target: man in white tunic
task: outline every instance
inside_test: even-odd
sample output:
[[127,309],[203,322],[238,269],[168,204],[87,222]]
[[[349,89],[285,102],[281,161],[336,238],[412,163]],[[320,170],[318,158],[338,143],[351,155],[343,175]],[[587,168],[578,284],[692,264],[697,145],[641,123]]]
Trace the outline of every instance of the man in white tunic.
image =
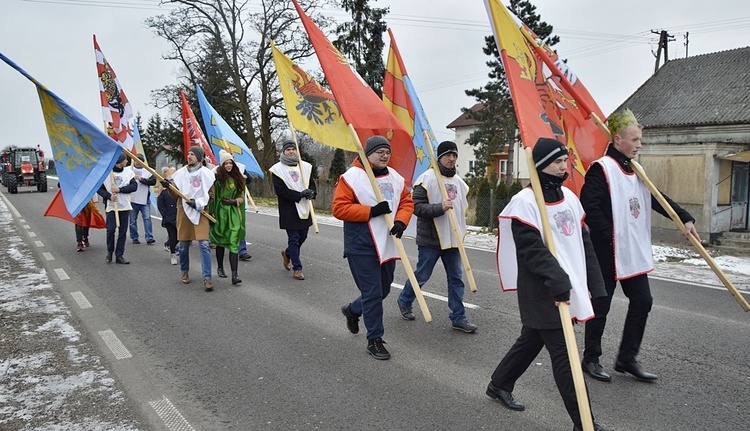
[[[468,333],[474,333],[478,327],[468,320],[463,302],[464,292],[464,284],[462,278],[462,262],[457,242],[463,239],[466,232],[466,218],[468,186],[457,174],[456,167],[458,156],[457,144],[448,140],[438,144],[437,153],[440,180],[444,183],[448,196],[444,201],[435,170],[429,169],[419,176],[415,183],[412,192],[415,207],[414,212],[418,219],[416,241],[418,248],[418,260],[415,276],[421,288],[430,278],[438,259],[442,260],[447,280],[449,315],[453,329]],[[397,302],[402,317],[406,320],[416,320],[411,306],[416,298],[411,282],[407,280]],[[446,212],[452,208],[457,221],[460,238],[456,238]]]
[[[138,229],[138,218],[140,213],[143,221],[145,238],[147,245],[153,245],[155,242],[153,235],[153,229],[150,214],[150,187],[156,185],[156,178],[145,168],[143,164],[136,161],[132,167],[136,181],[138,185],[138,189],[131,194],[131,198],[132,212],[130,216],[130,238],[134,244],[140,244]],[[146,161],[145,155],[139,153],[138,158],[141,163]]]
[[[127,156],[123,153],[119,157],[110,175],[97,192],[106,202],[106,231],[107,249],[106,262],[111,264],[114,252],[116,264],[130,264],[124,257],[124,249],[130,214],[132,207],[130,201],[130,194],[136,190],[137,186],[132,169],[128,165]],[[115,230],[119,231],[115,239]],[[119,220],[119,229],[117,226]]]
[[[581,194],[581,202],[586,213],[586,224],[591,228],[591,238],[601,269],[608,295],[593,301],[596,317],[586,323],[583,362],[583,371],[596,380],[610,382],[612,377],[600,366],[599,359],[602,353],[601,341],[615,288],[618,280],[629,303],[621,342],[614,366],[616,371],[631,374],[639,380],[650,382],[657,380],[657,375],[646,371],[636,359],[643,337],[649,312],[653,302],[647,275],[653,268],[651,241],[651,209],[667,217],[667,213],[633,171],[630,161],[635,158],[642,145],[642,129],[630,109],[612,114],[607,120],[612,139],[605,156],[592,163],[587,172]],[[665,195],[666,199],[684,224],[687,232],[699,239],[692,216]]]
[[[521,335],[496,368],[485,393],[511,410],[522,411],[526,407],[513,398],[512,392],[516,382],[535,359],[544,346],[549,352],[553,374],[567,411],[574,425],[574,431],[583,429],[561,321],[557,306],[562,302],[569,303],[571,317],[578,321],[586,321],[594,316],[590,297],[606,296],[600,271],[586,227],[583,222],[584,214],[580,202],[573,192],[561,185],[567,177],[568,150],[560,141],[541,137],[534,146],[533,157],[540,180],[546,208],[557,253],[557,258],[547,249],[542,233],[541,217],[532,189],[527,187],[515,195],[499,216],[499,231],[497,256],[502,290],[518,290],[518,303],[522,324]],[[605,431],[602,427],[595,423],[594,431]]]

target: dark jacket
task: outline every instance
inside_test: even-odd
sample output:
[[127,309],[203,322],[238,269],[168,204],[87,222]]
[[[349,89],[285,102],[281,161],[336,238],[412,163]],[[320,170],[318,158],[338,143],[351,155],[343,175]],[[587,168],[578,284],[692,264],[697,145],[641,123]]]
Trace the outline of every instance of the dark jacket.
[[[308,228],[312,225],[312,216],[305,219],[300,219],[295,204],[303,198],[301,192],[295,190],[289,189],[283,179],[272,173],[273,186],[277,196],[279,217],[279,225],[281,229],[292,230],[302,230]],[[309,188],[315,192],[317,191],[315,181],[311,177],[309,180]]]
[[437,249],[441,249],[440,241],[434,221],[435,218],[445,215],[442,206],[442,202],[434,204],[429,203],[428,196],[426,189],[420,185],[416,185],[412,191],[412,197],[414,201],[414,215],[418,217],[417,224],[417,228],[416,245]]
[[[586,214],[585,220],[591,231],[591,239],[598,250],[603,250],[612,245],[613,233],[613,224],[611,198],[607,180],[602,167],[600,163],[594,163],[587,171],[584,184],[581,191],[581,202]],[[610,144],[606,154],[616,160],[623,170],[629,173],[633,172],[629,159]],[[665,199],[672,207],[680,219],[684,223],[695,220],[690,214],[667,196],[663,195]],[[652,209],[666,217],[670,217],[659,202],[652,196],[651,201]]]
[[[569,300],[571,285],[568,275],[545,245],[540,232],[534,228],[513,218],[511,227],[516,248],[518,267],[518,300],[521,319],[524,326],[536,329],[556,329],[562,327],[559,312],[554,302]],[[593,298],[607,296],[598,262],[587,229],[581,228],[585,252],[588,290]],[[562,199],[562,190],[558,189],[544,190],[545,202],[552,203]]]
[[[126,193],[124,194],[132,193],[136,191],[138,187],[138,182],[133,178],[127,185],[120,187],[119,193]],[[111,199],[111,194],[106,188],[104,184],[102,184],[97,192],[104,200],[105,207],[107,201]],[[123,168],[114,167],[113,170],[115,172],[122,172]]]
[[157,207],[162,217],[162,221],[161,224],[163,227],[167,225],[176,225],[177,207],[176,208],[177,202],[175,198],[171,196],[167,189],[163,189],[157,198]]

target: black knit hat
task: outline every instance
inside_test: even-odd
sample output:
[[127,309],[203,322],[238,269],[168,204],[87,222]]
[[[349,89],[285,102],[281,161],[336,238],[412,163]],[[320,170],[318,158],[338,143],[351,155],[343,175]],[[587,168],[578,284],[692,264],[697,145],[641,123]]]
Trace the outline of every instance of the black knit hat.
[[385,137],[379,135],[375,135],[371,137],[366,141],[365,152],[366,156],[370,155],[376,151],[381,148],[386,148],[391,149],[391,145]]
[[198,162],[201,163],[205,156],[205,153],[203,149],[199,146],[192,146],[194,147],[190,147],[189,152],[192,152],[195,156]]
[[120,154],[118,157],[116,164],[117,164],[121,163],[127,159],[127,155],[123,152],[124,153],[120,153]]
[[457,144],[451,141],[443,141],[438,145],[437,152],[437,157],[438,161],[443,155],[450,153],[454,153],[458,157],[458,151]]
[[557,140],[549,138],[539,138],[532,151],[533,158],[537,170],[541,171],[562,155],[568,154],[568,149],[563,143]]
[[296,145],[294,141],[290,140],[286,140],[282,145],[281,152],[283,153],[287,148],[291,147],[296,149]]

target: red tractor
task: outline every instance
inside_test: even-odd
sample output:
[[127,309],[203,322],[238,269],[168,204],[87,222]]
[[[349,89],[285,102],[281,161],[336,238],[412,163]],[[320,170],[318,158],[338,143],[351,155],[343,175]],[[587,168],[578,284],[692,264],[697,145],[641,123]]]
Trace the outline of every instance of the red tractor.
[[19,187],[27,186],[32,187],[36,187],[39,192],[47,192],[47,179],[45,163],[41,151],[35,148],[11,148],[2,154],[2,182],[11,194],[17,193]]

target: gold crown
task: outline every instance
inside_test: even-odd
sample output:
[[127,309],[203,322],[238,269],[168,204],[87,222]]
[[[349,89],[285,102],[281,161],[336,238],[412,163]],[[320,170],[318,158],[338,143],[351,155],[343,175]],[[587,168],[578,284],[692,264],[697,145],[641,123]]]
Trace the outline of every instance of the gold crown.
[[612,113],[607,119],[607,125],[611,135],[613,136],[622,130],[632,125],[638,125],[638,121],[633,113],[630,109],[625,109],[625,110]]

